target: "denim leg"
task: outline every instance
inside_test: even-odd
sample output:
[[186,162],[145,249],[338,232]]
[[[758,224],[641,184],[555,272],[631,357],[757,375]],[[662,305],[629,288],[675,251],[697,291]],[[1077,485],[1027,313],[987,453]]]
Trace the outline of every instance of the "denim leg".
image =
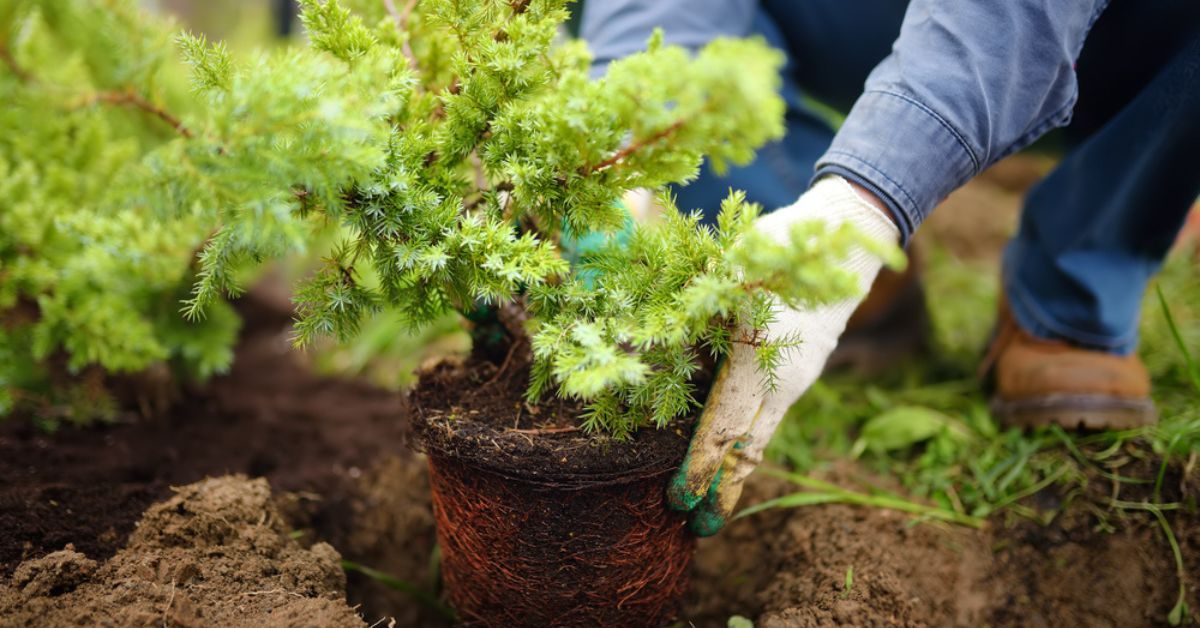
[[[832,141],[834,130],[827,120],[807,106],[791,71],[792,61],[789,55],[781,72],[782,85],[780,94],[786,103],[785,137],[761,148],[751,163],[743,166],[731,165],[724,174],[716,174],[706,160],[702,165],[697,178],[685,185],[673,186],[677,207],[683,211],[702,210],[705,224],[714,224],[721,201],[733,190],[744,190],[748,201],[760,204],[766,212],[791,204],[803,193],[812,175],[816,161],[825,151]],[[774,47],[787,53],[786,43],[774,22],[760,10],[754,21],[754,34],[761,35]]]
[[806,103],[805,94],[810,95],[835,108],[847,110],[857,97],[870,70],[890,52],[891,44],[898,35],[907,0],[870,0],[866,5],[828,0],[765,0],[754,22],[754,31],[786,54],[781,94],[787,106],[785,138],[761,148],[754,161],[745,166],[732,166],[724,175],[717,175],[705,162],[697,179],[684,186],[673,187],[678,207],[684,211],[703,210],[706,222],[714,222],[720,203],[732,189],[745,191],[749,201],[758,203],[768,212],[792,203],[806,190],[813,173],[816,160],[827,150],[835,132],[827,118]]
[[[1121,354],[1135,351],[1141,300],[1150,278],[1157,272],[1200,189],[1200,18],[1181,21],[1179,15],[1158,14],[1144,41],[1128,27],[1135,22],[1121,12],[1175,6],[1184,14],[1197,13],[1197,2],[1114,3],[1089,38],[1079,62],[1080,96],[1076,119],[1083,128],[1067,129],[1068,136],[1087,134],[1050,175],[1029,193],[1017,237],[1009,244],[1005,256],[1005,288],[1013,314],[1024,329],[1039,337],[1064,340],[1080,346]],[[1171,47],[1163,40],[1174,31],[1177,38]],[[1139,54],[1152,56],[1139,69]],[[1169,51],[1163,62],[1152,57]],[[1120,87],[1128,87],[1133,94],[1122,94]]]

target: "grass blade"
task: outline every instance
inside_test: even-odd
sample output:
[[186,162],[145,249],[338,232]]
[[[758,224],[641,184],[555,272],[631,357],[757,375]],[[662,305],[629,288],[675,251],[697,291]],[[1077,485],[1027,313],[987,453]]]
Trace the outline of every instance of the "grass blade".
[[842,488],[836,485],[804,475],[771,469],[763,469],[763,473],[790,481],[811,490],[795,493],[754,505],[739,512],[734,519],[754,514],[771,508],[792,507],[832,503],[839,503],[893,510],[976,528],[981,528],[985,520],[946,509],[917,503],[899,497],[887,495],[871,495]]
[[797,492],[777,498],[768,500],[743,509],[734,518],[736,519],[752,515],[773,508],[788,508],[839,502],[841,499],[839,495],[829,493],[807,492]]
[[1160,285],[1156,285],[1156,293],[1169,329],[1184,359],[1186,368],[1190,381],[1195,389],[1200,393],[1200,368],[1193,359],[1184,341],[1165,298]]
[[358,572],[390,588],[407,594],[417,601],[437,612],[450,621],[456,621],[455,613],[435,597],[421,588],[411,583],[381,571],[347,560],[341,560],[342,568],[348,572]]

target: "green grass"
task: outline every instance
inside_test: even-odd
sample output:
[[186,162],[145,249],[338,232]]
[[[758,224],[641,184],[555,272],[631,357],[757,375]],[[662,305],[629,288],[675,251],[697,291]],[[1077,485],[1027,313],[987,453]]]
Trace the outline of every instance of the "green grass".
[[341,565],[346,572],[357,572],[389,588],[405,593],[418,603],[430,609],[435,612],[448,622],[454,622],[456,617],[452,609],[447,606],[433,593],[416,584],[401,579],[389,574],[349,560],[342,560]]
[[[789,413],[768,450],[768,458],[802,473],[819,469],[839,459],[856,458],[869,470],[898,478],[909,493],[961,516],[986,517],[1000,509],[1018,507],[1021,498],[1051,484],[1082,483],[1087,471],[1124,481],[1162,483],[1167,464],[1193,462],[1200,448],[1200,375],[1186,348],[1200,346],[1200,284],[1194,281],[1196,266],[1185,254],[1170,260],[1144,304],[1141,353],[1153,377],[1162,422],[1154,428],[1079,436],[1055,428],[1028,433],[1001,429],[992,419],[974,373],[990,329],[996,298],[996,280],[991,267],[965,265],[935,253],[926,278],[929,294],[937,296],[934,310],[935,357],[871,380],[842,375],[826,376]],[[1125,478],[1117,471],[1125,448],[1145,447],[1164,460],[1156,478]]]
[[[767,450],[767,458],[794,470],[783,475],[803,490],[769,502],[748,505],[739,517],[769,508],[835,502],[887,508],[913,514],[917,518],[975,525],[997,515],[1022,517],[1048,523],[1059,511],[1038,511],[1024,499],[1053,486],[1064,504],[1085,493],[1089,482],[1101,477],[1115,487],[1153,486],[1152,498],[1128,501],[1116,494],[1103,505],[1090,504],[1100,530],[1112,530],[1114,514],[1142,516],[1160,527],[1170,547],[1180,582],[1177,603],[1166,618],[1173,626],[1188,619],[1182,554],[1165,512],[1184,510],[1194,514],[1197,506],[1193,495],[1183,503],[1162,502],[1165,479],[1172,465],[1193,473],[1200,455],[1200,370],[1190,348],[1200,347],[1200,282],[1196,282],[1197,263],[1189,250],[1171,258],[1144,300],[1140,353],[1152,376],[1161,419],[1157,427],[1115,432],[1076,435],[1055,427],[1032,432],[1001,429],[990,415],[975,372],[994,318],[997,284],[995,268],[985,264],[967,265],[934,251],[926,278],[928,293],[937,297],[934,310],[935,356],[871,380],[842,375],[826,376],[792,409]],[[822,482],[809,475],[850,457],[871,472],[898,479],[906,494],[900,495],[865,485],[863,493]]]

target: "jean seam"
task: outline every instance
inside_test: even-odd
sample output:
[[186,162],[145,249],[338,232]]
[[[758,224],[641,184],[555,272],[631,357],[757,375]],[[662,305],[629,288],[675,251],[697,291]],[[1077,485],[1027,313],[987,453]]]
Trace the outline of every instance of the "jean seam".
[[1078,99],[1078,88],[1076,88],[1064,106],[1048,115],[1015,141],[1011,146],[996,156],[994,161],[998,161],[1022,149],[1052,129],[1063,126],[1069,123],[1076,103]]
[[1022,327],[1036,337],[1065,340],[1074,344],[1122,355],[1130,353],[1136,348],[1137,338],[1136,331],[1117,338],[1104,338],[1086,332],[1082,332],[1062,325],[1053,319],[1019,283],[1014,274],[1006,267],[1003,273],[1003,288],[1010,301],[1014,316],[1019,319],[1018,310],[1033,319],[1035,329],[1030,329],[1022,320]]

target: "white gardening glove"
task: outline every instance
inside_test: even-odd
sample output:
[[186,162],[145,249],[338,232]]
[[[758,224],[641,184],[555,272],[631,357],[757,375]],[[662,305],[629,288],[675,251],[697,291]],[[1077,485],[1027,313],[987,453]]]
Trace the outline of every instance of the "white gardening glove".
[[[683,464],[668,486],[668,501],[673,508],[692,512],[691,526],[696,535],[707,536],[716,533],[730,516],[740,496],[744,481],[762,459],[763,450],[788,409],[817,379],[853,311],[862,300],[882,265],[882,260],[859,247],[843,261],[843,268],[859,276],[860,296],[830,305],[801,311],[777,304],[777,316],[766,330],[767,338],[799,337],[802,341],[787,353],[777,371],[778,385],[774,391],[767,391],[763,373],[758,370],[753,346],[735,342],[731,353],[720,366]],[[758,219],[755,228],[787,243],[794,223],[821,219],[833,228],[847,222],[869,238],[893,245],[899,242],[900,232],[886,213],[859,193],[842,177],[830,176],[821,179],[795,203]]]

